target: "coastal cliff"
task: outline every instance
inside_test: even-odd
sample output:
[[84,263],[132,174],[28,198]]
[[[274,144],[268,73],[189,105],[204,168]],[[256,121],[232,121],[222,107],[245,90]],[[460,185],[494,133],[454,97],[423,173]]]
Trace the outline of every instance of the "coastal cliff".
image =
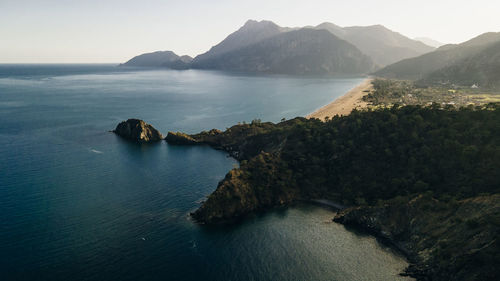
[[192,216],[200,223],[209,224],[231,223],[253,212],[308,199],[325,198],[352,207],[338,214],[335,221],[356,227],[390,241],[408,256],[411,264],[405,273],[420,280],[482,280],[489,276],[498,276],[499,272],[492,264],[498,264],[500,249],[496,240],[498,235],[500,181],[496,174],[500,167],[500,130],[500,106],[495,103],[483,107],[455,109],[434,106],[428,107],[412,106],[385,108],[360,112],[355,110],[349,116],[335,117],[324,122],[317,119],[298,118],[276,124],[257,121],[234,126],[225,131],[211,131],[193,135],[177,134],[171,143],[204,144],[227,151],[240,162],[240,167],[230,171],[215,190]]
[[294,201],[298,196],[298,189],[294,188],[287,188],[287,182],[292,180],[291,174],[286,175],[276,176],[280,173],[276,170],[277,164],[272,162],[279,161],[269,153],[262,152],[254,159],[250,161],[243,161],[240,168],[231,170],[226,176],[224,180],[220,182],[215,192],[213,192],[205,203],[196,211],[191,216],[199,222],[211,224],[221,224],[234,222],[253,212],[265,210],[276,206],[285,205]]
[[141,143],[153,142],[162,140],[163,138],[162,134],[152,126],[139,119],[127,119],[129,120],[119,123],[113,132],[118,135],[128,140],[136,142]]

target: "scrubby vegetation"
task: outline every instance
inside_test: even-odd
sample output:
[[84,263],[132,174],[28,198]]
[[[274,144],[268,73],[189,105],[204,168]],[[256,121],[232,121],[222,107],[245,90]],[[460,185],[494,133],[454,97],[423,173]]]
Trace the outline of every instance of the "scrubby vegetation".
[[[458,109],[435,105],[427,106],[384,107],[374,110],[354,111],[348,116],[331,118],[325,122],[298,118],[277,124],[256,122],[234,126],[224,132],[212,131],[189,136],[198,143],[206,143],[214,147],[228,151],[242,162],[240,167],[232,170],[219,184],[217,189],[193,215],[198,221],[208,223],[224,223],[241,217],[249,213],[302,199],[327,198],[354,207],[345,211],[360,215],[358,224],[370,228],[366,223],[378,221],[387,227],[378,234],[385,234],[409,254],[414,265],[408,272],[422,280],[429,277],[439,280],[479,280],[477,276],[493,276],[498,274],[494,263],[499,260],[498,244],[495,239],[500,231],[500,202],[487,198],[497,198],[500,191],[500,106],[494,103],[479,108],[471,106]],[[466,202],[479,202],[482,207],[477,209],[467,207],[472,212],[466,217],[454,211]],[[454,267],[473,264],[473,257],[481,257],[481,265],[469,266],[467,272],[454,275]],[[425,211],[406,212],[410,205],[423,194],[427,200],[419,200],[418,210]],[[385,211],[382,217],[376,215],[379,209],[404,210],[400,212]],[[476,239],[466,251],[463,246],[469,239]],[[483,275],[474,270],[484,270],[484,262],[489,270]],[[356,213],[357,208],[368,208],[366,212]]]

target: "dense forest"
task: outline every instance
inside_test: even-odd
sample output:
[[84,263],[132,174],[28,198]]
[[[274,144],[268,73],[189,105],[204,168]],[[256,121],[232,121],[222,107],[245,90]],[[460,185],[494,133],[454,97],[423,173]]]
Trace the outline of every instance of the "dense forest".
[[[240,161],[240,167],[229,172],[217,189],[192,216],[199,221],[206,223],[225,223],[242,217],[252,212],[305,199],[325,198],[353,207],[346,211],[362,208],[383,208],[388,205],[403,210],[418,198],[428,198],[420,205],[422,216],[408,211],[403,221],[416,223],[399,229],[396,223],[389,233],[407,230],[399,235],[385,235],[396,243],[404,244],[410,260],[421,267],[411,273],[423,280],[432,275],[437,281],[452,277],[464,280],[479,280],[497,275],[494,264],[499,261],[497,237],[500,230],[500,202],[490,199],[500,191],[500,105],[492,104],[481,107],[443,107],[437,104],[428,107],[414,106],[396,106],[364,111],[353,111],[349,116],[335,117],[324,122],[314,119],[298,118],[276,124],[255,122],[233,126],[224,132],[214,130],[186,137],[186,144],[203,143],[228,151]],[[453,266],[462,266],[470,262],[472,255],[468,256],[452,245],[461,245],[470,238],[469,244],[477,246],[474,250],[484,255],[486,262],[492,267],[474,267],[466,272],[464,276],[452,275],[446,259],[461,257]],[[472,209],[467,220],[457,216],[454,211],[459,206],[467,206],[467,200],[481,201],[482,211]],[[447,241],[441,241],[438,234],[413,228],[417,225],[433,225],[451,233]],[[347,224],[360,225],[373,231],[375,218],[368,223],[346,216],[339,219]],[[444,218],[432,220],[434,212],[449,214]],[[183,135],[179,133],[174,141],[182,144]],[[487,218],[481,218],[485,210],[489,210]],[[468,232],[458,231],[464,227],[472,230]],[[412,240],[414,235],[421,235],[420,239]],[[424,246],[417,241],[429,241]],[[175,134],[169,133],[171,140]]]
[[233,126],[224,133],[215,131],[190,136],[195,139],[240,154],[241,166],[238,170],[244,172],[240,177],[242,181],[254,183],[265,192],[276,190],[273,194],[279,197],[280,191],[294,189],[304,196],[315,194],[327,195],[348,204],[364,203],[373,204],[382,199],[388,199],[396,196],[429,191],[440,197],[466,198],[481,193],[497,193],[500,189],[500,180],[495,173],[500,170],[500,111],[498,105],[491,104],[482,109],[470,107],[456,110],[435,105],[431,107],[412,106],[387,108],[365,112],[354,111],[348,116],[331,118],[327,122],[298,118],[277,124],[255,122]]

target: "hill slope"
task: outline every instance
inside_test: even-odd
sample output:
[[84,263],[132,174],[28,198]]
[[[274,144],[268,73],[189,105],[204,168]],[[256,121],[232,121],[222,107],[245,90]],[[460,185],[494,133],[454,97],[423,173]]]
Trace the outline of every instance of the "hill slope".
[[500,40],[480,52],[434,72],[433,72],[421,81],[426,84],[435,84],[439,83],[444,84],[477,85],[488,88],[496,88],[500,87]]
[[[441,47],[435,51],[418,57],[404,60],[388,66],[376,72],[375,74],[382,77],[413,80],[434,81],[445,79],[458,82],[462,81],[460,77],[470,75],[474,75],[474,69],[477,70],[480,65],[476,63],[477,60],[488,65],[489,69],[496,69],[496,65],[495,61],[488,62],[488,57],[480,54],[488,50],[488,55],[494,55],[497,51],[499,46],[494,44],[500,41],[500,33],[486,33],[459,45],[446,45]],[[487,83],[494,81],[488,78]],[[487,77],[494,76],[493,73]],[[461,75],[455,76],[458,72]]]
[[374,69],[371,59],[363,54],[353,45],[324,30],[300,29],[279,34],[262,40],[256,43],[201,60],[197,58],[192,63],[193,68],[265,73],[298,74],[356,74],[367,73]]

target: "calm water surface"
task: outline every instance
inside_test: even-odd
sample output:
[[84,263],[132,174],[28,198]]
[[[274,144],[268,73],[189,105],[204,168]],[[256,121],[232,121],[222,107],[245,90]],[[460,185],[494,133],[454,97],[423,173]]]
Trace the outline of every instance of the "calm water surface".
[[363,78],[344,78],[340,79],[244,76],[205,71],[142,70],[104,65],[0,65],[0,280],[403,280],[397,275],[405,266],[405,261],[367,236],[360,236],[331,221],[334,212],[322,208],[305,205],[253,217],[236,226],[214,228],[200,227],[189,220],[187,214],[199,206],[199,201],[215,189],[217,184],[236,163],[224,153],[205,147],[178,147],[165,144],[137,145],[121,140],[109,132],[121,121],[132,117],[144,119],[163,132],[180,130],[192,133],[213,128],[224,129],[240,121],[250,121],[256,118],[272,122],[307,114],[346,92],[360,82]]

